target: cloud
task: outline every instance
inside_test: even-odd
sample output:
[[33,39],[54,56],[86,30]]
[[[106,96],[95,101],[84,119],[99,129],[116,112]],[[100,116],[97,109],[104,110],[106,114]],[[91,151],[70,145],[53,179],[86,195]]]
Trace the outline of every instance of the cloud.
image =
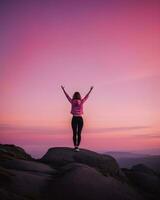
[[144,138],[142,139],[147,138],[145,139],[158,138],[156,139],[160,138],[160,132],[156,133],[158,132],[154,133],[150,133],[144,134],[139,134],[133,135],[133,137]]
[[127,127],[123,126],[125,127],[111,127],[99,128],[87,129],[87,132],[91,133],[92,132],[100,133],[103,132],[101,133],[108,132],[112,132],[127,131],[134,130],[147,129],[151,127],[147,126],[125,126]]
[[[6,124],[0,124],[0,133],[9,132],[20,132],[35,133],[39,133],[37,134],[43,133],[41,134],[48,132],[46,133],[55,134],[68,133],[69,129],[69,128],[63,128],[48,127],[44,127],[34,126],[36,127],[28,126],[17,126]],[[151,128],[147,126],[123,126],[121,127],[113,127],[95,128],[88,128],[84,127],[86,132],[90,134],[95,133],[103,133],[125,131],[139,130]],[[70,130],[71,128],[70,126]]]
[[47,134],[65,133],[69,131],[66,129],[59,128],[49,127],[32,126],[19,126],[7,124],[0,124],[0,133],[5,133],[5,132],[9,133],[10,131],[10,133],[17,132],[15,133],[25,132],[29,133],[33,134],[31,133],[43,134],[47,132]]

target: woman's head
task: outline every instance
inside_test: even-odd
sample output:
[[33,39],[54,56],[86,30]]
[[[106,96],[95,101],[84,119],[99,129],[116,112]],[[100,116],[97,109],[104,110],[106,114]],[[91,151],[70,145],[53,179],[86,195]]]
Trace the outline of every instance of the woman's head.
[[79,92],[75,92],[73,95],[73,99],[80,99],[81,101],[81,96]]

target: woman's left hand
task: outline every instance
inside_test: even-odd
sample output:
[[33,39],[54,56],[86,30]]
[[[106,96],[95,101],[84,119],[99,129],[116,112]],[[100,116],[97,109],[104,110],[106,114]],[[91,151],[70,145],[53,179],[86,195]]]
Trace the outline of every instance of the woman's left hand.
[[61,85],[61,88],[64,89],[64,86]]

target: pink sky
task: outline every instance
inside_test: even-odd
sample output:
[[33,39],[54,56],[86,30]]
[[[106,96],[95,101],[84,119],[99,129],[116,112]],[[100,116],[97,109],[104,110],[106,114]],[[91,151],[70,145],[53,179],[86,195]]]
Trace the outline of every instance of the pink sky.
[[1,15],[0,22],[1,26],[0,49],[0,88],[1,92],[0,111],[0,143],[13,143],[21,146],[34,155],[40,155],[39,151],[43,154],[50,146],[72,146],[72,139],[70,105],[61,90],[60,85],[64,85],[70,96],[77,90],[84,96],[93,84],[94,89],[84,106],[84,126],[81,147],[98,151],[107,150],[129,150],[150,149],[160,147],[160,92],[160,60],[159,56],[160,50],[160,3],[156,1],[116,1],[87,0],[75,1],[48,1],[9,1],[1,1],[0,10]]

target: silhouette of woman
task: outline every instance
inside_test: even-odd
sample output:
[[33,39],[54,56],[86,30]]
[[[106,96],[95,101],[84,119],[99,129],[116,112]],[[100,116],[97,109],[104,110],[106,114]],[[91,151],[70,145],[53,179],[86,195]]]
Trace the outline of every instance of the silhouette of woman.
[[74,93],[72,98],[68,95],[64,88],[64,86],[61,86],[62,89],[69,102],[71,103],[71,112],[70,112],[73,116],[71,122],[72,129],[73,133],[73,137],[74,149],[75,151],[79,151],[79,147],[81,140],[81,134],[83,126],[83,120],[82,116],[83,112],[83,103],[88,99],[89,95],[93,88],[93,86],[91,87],[89,91],[84,98],[81,98],[81,96],[79,92],[76,92]]

